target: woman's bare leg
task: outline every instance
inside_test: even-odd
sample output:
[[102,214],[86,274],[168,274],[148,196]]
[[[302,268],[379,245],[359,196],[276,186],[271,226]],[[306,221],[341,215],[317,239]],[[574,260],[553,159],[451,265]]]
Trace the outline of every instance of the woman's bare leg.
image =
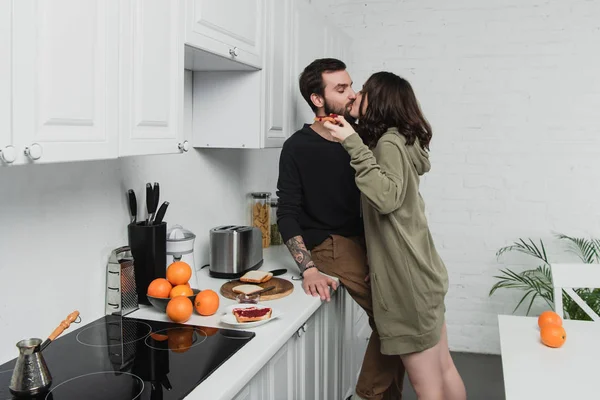
[[437,345],[421,352],[404,355],[401,356],[404,365],[410,381],[416,393],[419,400],[445,400],[444,395],[444,388],[443,373],[440,362],[440,350],[442,345],[440,341]]
[[442,371],[443,381],[443,389],[445,400],[466,400],[466,390],[463,381],[454,364],[448,347],[448,342],[446,324],[444,323],[441,334],[439,356],[440,354],[440,363]]

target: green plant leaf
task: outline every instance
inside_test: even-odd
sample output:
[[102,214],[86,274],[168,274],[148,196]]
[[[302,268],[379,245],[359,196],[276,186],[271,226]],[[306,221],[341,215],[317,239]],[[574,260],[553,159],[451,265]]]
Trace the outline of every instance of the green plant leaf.
[[579,257],[584,263],[593,263],[598,261],[600,254],[600,248],[598,245],[597,240],[590,240],[583,238],[577,238],[571,237],[567,235],[562,234],[558,234],[557,237],[562,240],[567,240],[569,244],[569,251],[573,253]]
[[[508,268],[500,270],[500,274],[493,277],[498,280],[492,287],[489,293],[490,297],[499,289],[517,290],[525,292],[514,309],[513,313],[527,302],[527,314],[528,316],[536,299],[542,298],[550,308],[554,308],[554,294],[550,264],[544,243],[541,239],[538,246],[532,239],[520,239],[511,245],[503,247],[497,251],[496,255],[498,259],[505,253],[511,251],[517,251],[540,260],[544,263],[533,269],[528,269],[518,273]],[[562,234],[556,234],[560,239],[569,241],[569,251],[576,254],[584,263],[600,263],[600,239],[589,239],[575,238]],[[582,320],[592,320],[569,295],[563,295],[563,311],[568,318]],[[574,290],[596,313],[600,314],[600,288],[593,289],[579,288]]]
[[500,280],[494,284],[490,292],[490,296],[499,289],[518,289],[526,292],[520,300],[513,311],[513,314],[530,296],[530,302],[526,312],[528,316],[534,301],[539,297],[543,298],[550,307],[552,307],[552,287],[551,283],[547,282],[547,276],[545,272],[546,266],[541,266],[536,269],[523,271],[520,274],[513,271],[511,269],[501,270],[502,275],[494,277]]
[[517,251],[536,258],[541,259],[545,263],[549,265],[544,245],[541,239],[540,244],[542,248],[542,252],[533,241],[534,240],[528,239],[529,243],[522,239],[520,239],[512,245],[503,247],[497,251],[496,256],[498,259],[505,253],[511,251]]

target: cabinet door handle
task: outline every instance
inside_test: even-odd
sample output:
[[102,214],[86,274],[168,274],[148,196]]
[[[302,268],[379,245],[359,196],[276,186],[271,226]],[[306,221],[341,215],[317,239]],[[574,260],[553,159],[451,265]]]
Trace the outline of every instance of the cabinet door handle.
[[37,143],[33,143],[28,147],[25,148],[24,153],[29,158],[34,161],[40,159],[43,153],[42,146]]
[[229,50],[229,54],[233,57],[237,57],[239,55],[239,51],[238,51],[237,47],[235,47]]
[[16,160],[17,152],[14,146],[10,145],[3,148],[5,149],[0,150],[0,159],[5,163],[10,164],[14,162]]
[[189,143],[186,139],[184,142],[178,144],[178,149],[183,152],[188,152],[189,150]]

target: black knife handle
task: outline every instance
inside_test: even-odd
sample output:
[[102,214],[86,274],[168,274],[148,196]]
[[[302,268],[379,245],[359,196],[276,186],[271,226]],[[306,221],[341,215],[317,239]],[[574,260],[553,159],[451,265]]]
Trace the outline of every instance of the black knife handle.
[[147,213],[146,224],[149,225],[151,221],[152,213],[152,206],[154,199],[153,191],[151,183],[147,183],[146,186],[146,203]]
[[153,208],[152,213],[155,213],[157,209],[159,206],[160,190],[158,182],[154,182],[153,191],[154,195]]
[[132,223],[135,223],[137,219],[137,202],[135,193],[132,189],[128,189],[128,200],[130,212],[131,220]]
[[156,216],[154,219],[153,225],[158,225],[163,222],[162,221],[165,215],[168,205],[169,207],[169,202],[165,201],[160,207],[156,214]]

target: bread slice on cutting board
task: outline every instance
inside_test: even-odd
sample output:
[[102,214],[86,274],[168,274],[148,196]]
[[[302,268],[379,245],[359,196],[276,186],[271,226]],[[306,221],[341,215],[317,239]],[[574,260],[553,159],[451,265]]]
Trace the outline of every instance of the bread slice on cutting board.
[[254,271],[249,271],[243,275],[240,279],[240,281],[244,282],[253,283],[261,283],[269,281],[273,276],[274,275],[270,272],[260,271],[256,271],[252,270]]
[[262,287],[257,285],[251,284],[241,284],[243,285],[239,285],[232,288],[232,291],[236,293],[243,293],[247,295],[250,295],[263,289]]

